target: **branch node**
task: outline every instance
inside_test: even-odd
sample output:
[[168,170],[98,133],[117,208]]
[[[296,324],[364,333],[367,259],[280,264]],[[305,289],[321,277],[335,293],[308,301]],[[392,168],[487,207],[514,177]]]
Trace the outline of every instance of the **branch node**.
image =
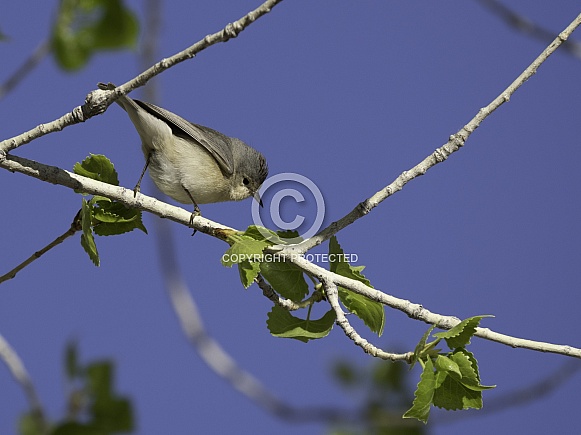
[[226,41],[232,38],[236,38],[241,31],[243,27],[239,25],[238,27],[231,23],[228,23],[223,30],[223,33]]
[[112,91],[98,89],[93,91],[92,91],[86,96],[84,105],[77,107],[73,110],[73,116],[78,122],[82,122],[94,116],[103,113],[107,109],[110,95],[111,95]]
[[448,158],[449,154],[446,154],[442,148],[439,148],[434,151],[433,155],[437,162],[440,163],[444,161]]
[[366,199],[358,204],[358,209],[361,215],[364,216],[368,214],[373,208],[370,203],[369,199]]

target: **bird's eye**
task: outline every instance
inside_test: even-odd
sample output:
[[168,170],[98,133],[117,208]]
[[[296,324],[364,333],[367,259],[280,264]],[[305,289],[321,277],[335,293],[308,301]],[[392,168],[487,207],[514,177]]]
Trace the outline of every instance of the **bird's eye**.
[[249,179],[245,177],[244,179],[243,177],[243,183],[245,186],[249,184]]

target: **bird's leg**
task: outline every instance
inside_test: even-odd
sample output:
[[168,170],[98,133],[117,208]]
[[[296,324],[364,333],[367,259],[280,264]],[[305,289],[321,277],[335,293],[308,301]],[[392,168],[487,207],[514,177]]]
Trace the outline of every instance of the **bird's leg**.
[[134,192],[134,198],[139,191],[140,193],[140,186],[145,173],[150,163],[151,155],[151,151],[147,156],[145,165],[143,169],[139,179],[136,185],[133,190]]
[[[191,194],[188,189],[187,189],[182,184],[182,187],[185,191],[191,200],[194,206],[194,209],[190,217],[190,222],[189,220],[190,227],[193,227],[193,223],[194,217],[202,215],[201,214],[201,213],[198,205]],[[194,229],[192,236],[197,232],[197,231],[198,230]]]

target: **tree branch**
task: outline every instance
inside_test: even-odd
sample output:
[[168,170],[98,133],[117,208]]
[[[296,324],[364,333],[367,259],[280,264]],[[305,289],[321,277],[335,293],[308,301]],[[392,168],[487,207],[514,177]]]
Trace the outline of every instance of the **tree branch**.
[[[308,261],[301,256],[295,255],[288,255],[283,252],[277,254],[285,255],[287,260],[298,266],[304,271],[316,277],[327,286],[335,285],[349,289],[372,300],[403,312],[411,318],[435,325],[443,329],[450,329],[461,321],[457,317],[435,314],[418,304],[389,295],[379,290],[371,288],[358,281],[338,275]],[[495,332],[487,328],[477,328],[475,335],[479,337],[515,348],[520,348],[581,358],[581,349],[566,345],[560,345],[519,338]],[[381,354],[376,356],[382,357]]]
[[350,324],[345,315],[339,303],[338,290],[336,284],[331,281],[324,279],[323,283],[329,303],[335,312],[336,316],[336,324],[342,328],[346,336],[350,338],[355,344],[363,349],[365,353],[385,360],[410,362],[414,352],[410,352],[403,354],[399,354],[389,353],[382,350],[373,345],[366,340],[362,338]]
[[62,130],[66,127],[85,121],[93,116],[104,112],[109,105],[113,103],[116,99],[145,84],[152,78],[175,65],[189,59],[193,58],[196,54],[217,43],[224,42],[236,37],[252,23],[267,13],[282,0],[267,0],[260,6],[233,23],[227,25],[221,31],[208,35],[190,47],[170,57],[160,61],[133,79],[111,91],[95,90],[88,95],[84,105],[76,107],[70,112],[58,119],[48,123],[40,125],[22,134],[0,142],[0,155],[7,153],[12,150],[47,134]]
[[[165,203],[152,197],[147,196],[140,193],[135,197],[133,190],[105,183],[78,175],[54,166],[47,165],[13,155],[4,155],[0,152],[0,167],[13,172],[18,172],[38,179],[47,182],[90,194],[104,196],[122,203],[128,207],[147,211],[186,226],[190,224],[191,211]],[[237,230],[196,215],[192,227],[201,232],[223,240]]]
[[66,232],[59,236],[45,247],[31,255],[30,257],[8,272],[0,277],[0,284],[10,279],[13,279],[19,271],[23,269],[34,261],[38,259],[47,252],[61,243],[82,229],[80,219],[80,210],[73,220],[69,228]]
[[0,87],[0,100],[4,98],[9,92],[13,90],[24,77],[31,72],[50,51],[50,43],[47,41],[42,41],[33,52],[25,61]]
[[536,73],[538,69],[556,49],[564,43],[581,23],[581,13],[551,43],[501,94],[485,107],[481,108],[477,114],[461,129],[450,137],[448,142],[439,148],[414,167],[402,173],[391,183],[367,199],[357,205],[352,211],[342,218],[334,222],[314,236],[294,246],[291,251],[299,254],[304,253],[327,240],[339,231],[366,215],[383,201],[401,190],[410,181],[426,173],[429,169],[446,160],[453,153],[459,150],[470,136],[480,125],[484,120],[503,104],[509,101],[511,96],[529,79]]

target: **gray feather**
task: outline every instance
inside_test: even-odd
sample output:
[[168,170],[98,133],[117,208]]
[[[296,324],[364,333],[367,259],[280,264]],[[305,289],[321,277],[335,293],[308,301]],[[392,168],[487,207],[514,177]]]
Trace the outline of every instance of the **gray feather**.
[[193,140],[205,148],[216,160],[224,174],[230,177],[234,172],[234,161],[231,149],[231,139],[223,134],[212,129],[200,125],[194,124],[169,111],[150,103],[134,99],[133,101],[149,113],[159,118],[167,123],[176,135]]

